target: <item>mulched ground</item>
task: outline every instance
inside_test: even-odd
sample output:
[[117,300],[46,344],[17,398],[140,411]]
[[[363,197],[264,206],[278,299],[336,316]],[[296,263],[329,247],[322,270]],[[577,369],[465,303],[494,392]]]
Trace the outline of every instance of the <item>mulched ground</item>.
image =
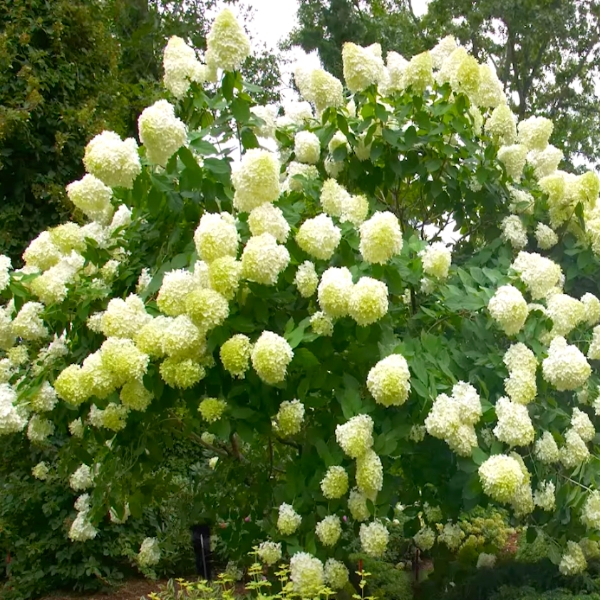
[[58,592],[45,596],[40,600],[140,600],[141,596],[147,595],[151,592],[158,590],[167,583],[165,581],[131,580],[126,582],[121,586],[112,589],[106,592],[84,593],[70,593]]

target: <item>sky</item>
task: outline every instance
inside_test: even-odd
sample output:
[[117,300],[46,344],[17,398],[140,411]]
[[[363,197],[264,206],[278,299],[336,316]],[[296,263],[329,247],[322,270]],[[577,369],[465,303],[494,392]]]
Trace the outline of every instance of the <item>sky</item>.
[[[246,3],[253,8],[255,12],[252,26],[251,27],[259,39],[265,42],[270,48],[275,48],[280,40],[286,37],[293,28],[296,23],[296,14],[299,3],[303,0],[246,0]],[[418,17],[426,12],[429,0],[413,0],[413,8]]]

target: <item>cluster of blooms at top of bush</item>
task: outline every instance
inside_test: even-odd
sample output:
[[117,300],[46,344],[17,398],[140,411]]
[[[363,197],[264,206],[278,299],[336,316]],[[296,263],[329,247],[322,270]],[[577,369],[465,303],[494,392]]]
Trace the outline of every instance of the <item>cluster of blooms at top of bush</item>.
[[[397,199],[382,199],[341,177],[347,156],[367,164],[384,123],[351,135],[341,127],[324,137],[321,120],[337,112],[339,121],[367,119],[360,111],[361,96],[376,90],[377,107],[394,115],[394,98],[420,96],[433,103],[449,85],[451,101],[462,93],[470,102],[466,114],[475,134],[497,145],[498,170],[505,172],[510,213],[500,223],[506,250],[516,255],[488,297],[484,317],[508,338],[496,363],[507,396],[490,396],[484,382],[449,380],[442,385],[452,394],[432,392],[416,426],[444,441],[458,457],[469,458],[487,434],[494,451],[479,466],[477,480],[490,500],[511,506],[521,518],[536,510],[554,511],[557,480],[588,463],[595,430],[588,407],[568,409],[571,427],[555,434],[545,429],[535,408],[539,381],[549,393],[588,390],[592,361],[600,359],[600,300],[588,292],[577,298],[564,293],[566,276],[558,263],[540,253],[555,248],[567,231],[580,245],[600,255],[600,180],[594,172],[575,175],[558,170],[563,153],[548,143],[554,126],[547,118],[533,117],[517,123],[493,68],[480,64],[449,37],[433,49],[408,60],[391,51],[384,62],[379,44],[364,48],[348,42],[343,49],[344,77],[351,99],[338,79],[320,69],[296,68],[295,81],[304,101],[288,106],[281,117],[273,107],[253,107],[254,129],[261,139],[283,132],[294,141],[275,152],[259,146],[245,151],[230,180],[231,198],[221,198],[230,211],[204,210],[193,235],[194,264],[165,270],[147,263],[135,287],[121,297],[113,297],[113,283],[128,266],[127,236],[134,225],[152,217],[122,202],[136,194],[141,175],[171,173],[180,150],[193,147],[189,128],[178,116],[177,106],[163,99],[143,111],[138,120],[140,143],[105,130],[87,145],[84,160],[87,175],[66,187],[70,200],[91,221],[85,225],[70,222],[40,234],[23,253],[24,267],[13,272],[5,256],[0,263],[0,287],[8,301],[0,311],[0,434],[25,432],[32,444],[45,445],[55,433],[55,407],[66,408],[73,443],[86,445],[86,432],[105,430],[107,444],[118,443],[120,430],[141,423],[150,406],[159,411],[154,374],[170,389],[196,392],[198,413],[208,427],[228,416],[228,399],[203,390],[201,381],[214,377],[258,381],[266,389],[285,390],[291,372],[296,386],[302,377],[302,340],[319,338],[335,352],[335,333],[352,322],[357,330],[393,322],[400,311],[416,310],[415,295],[439,293],[451,276],[452,251],[440,240],[408,247]],[[373,519],[372,507],[384,486],[383,448],[378,442],[383,420],[411,402],[411,381],[420,358],[386,350],[380,360],[368,355],[368,373],[360,383],[359,401],[330,432],[342,454],[321,469],[314,494],[335,501],[335,514],[323,514],[313,529],[321,553],[333,552],[347,526],[346,511],[359,526],[358,532],[363,551],[375,557],[384,554],[389,536],[384,519]],[[182,39],[172,38],[164,51],[165,85],[175,98],[186,98],[192,85],[218,83],[219,73],[239,69],[251,50],[248,39],[229,10],[218,15],[208,37],[205,65]],[[215,336],[257,289],[272,312],[282,312],[282,293],[298,298],[306,317],[299,341],[275,326],[234,331],[224,339]],[[291,559],[291,579],[302,597],[312,596],[325,582],[337,590],[349,577],[342,563],[298,552]],[[276,437],[297,437],[313,418],[317,404],[299,400],[294,389],[267,418]],[[76,293],[105,307],[90,315],[84,326],[54,331],[54,314]],[[271,535],[285,539],[302,531],[307,506],[294,507],[294,497],[280,504]],[[96,535],[88,494],[76,500],[77,513],[68,535],[80,542]],[[102,472],[102,464],[80,465],[69,478],[74,491],[90,490]],[[388,275],[406,254],[422,288],[392,286]],[[585,548],[569,540],[559,568],[565,573],[578,573],[586,567]],[[600,529],[596,491],[579,512],[585,528]],[[157,540],[147,538],[139,551],[139,565],[154,565],[160,557]],[[283,555],[280,542],[264,542],[257,554],[269,566]],[[531,454],[545,470],[535,492],[524,455]],[[425,526],[414,540],[425,551],[435,544],[434,531]],[[439,540],[456,548],[457,529],[448,522]],[[387,130],[400,134],[408,132],[399,119],[389,118]],[[40,461],[33,476],[44,480],[52,468]],[[537,321],[551,324],[538,339],[531,334]],[[290,197],[299,207],[300,221],[290,216]],[[216,434],[206,432],[201,441],[212,447]],[[310,200],[309,187],[316,186],[318,202]],[[533,182],[523,177],[526,169],[533,173]],[[539,252],[528,251],[535,238]],[[273,288],[273,301],[263,287]]]

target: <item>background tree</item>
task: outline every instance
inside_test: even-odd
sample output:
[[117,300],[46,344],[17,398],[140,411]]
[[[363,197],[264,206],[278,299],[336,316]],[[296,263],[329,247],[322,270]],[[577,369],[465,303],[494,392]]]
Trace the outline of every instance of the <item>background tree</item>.
[[341,77],[341,45],[348,40],[363,45],[380,42],[384,51],[393,50],[408,56],[430,48],[443,36],[453,34],[480,61],[492,60],[510,98],[511,106],[521,120],[535,113],[547,116],[555,122],[552,143],[562,149],[569,165],[581,163],[582,158],[596,166],[600,160],[600,150],[594,142],[600,132],[600,99],[595,88],[600,74],[600,5],[597,1],[517,0],[485,0],[477,3],[466,0],[433,0],[428,7],[428,13],[422,18],[416,17],[409,0],[310,0],[301,4],[298,13],[299,24],[288,39],[288,45],[298,45],[308,52],[317,50],[325,68]]

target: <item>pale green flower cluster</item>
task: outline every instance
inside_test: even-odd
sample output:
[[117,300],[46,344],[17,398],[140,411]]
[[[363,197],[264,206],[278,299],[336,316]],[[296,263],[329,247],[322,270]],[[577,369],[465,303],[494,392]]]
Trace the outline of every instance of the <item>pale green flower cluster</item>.
[[546,464],[550,464],[558,462],[560,458],[559,448],[554,438],[550,432],[544,431],[543,435],[535,442],[535,455],[537,459]]
[[504,285],[499,288],[490,300],[488,304],[488,309],[493,319],[495,320],[506,335],[511,336],[517,334],[523,327],[527,318],[529,311],[526,301],[520,291],[515,287],[511,285]]
[[227,403],[223,400],[215,398],[206,398],[200,402],[198,409],[203,419],[209,423],[213,423],[220,419],[227,407]]
[[414,541],[418,548],[423,551],[427,551],[431,549],[435,543],[436,539],[436,535],[432,528],[427,526],[421,528],[413,538]]
[[293,589],[303,598],[310,598],[317,597],[324,584],[324,568],[322,562],[317,558],[305,552],[298,552],[291,557],[290,564],[290,578],[293,584]]
[[518,461],[512,456],[498,454],[490,457],[479,467],[479,475],[484,493],[500,503],[508,503],[512,501],[519,488],[524,483],[524,475]]
[[353,518],[355,520],[359,522],[367,520],[370,516],[370,512],[368,508],[366,495],[357,489],[354,489],[350,491],[348,502],[348,507]]
[[462,456],[470,456],[473,448],[477,446],[477,438],[474,426],[479,420],[482,414],[480,397],[474,387],[464,382],[460,382],[453,387],[452,396],[441,394],[436,398],[425,421],[427,432],[434,437],[445,440],[453,451]]
[[334,515],[329,515],[321,521],[317,523],[315,530],[317,536],[324,546],[334,546],[339,539],[342,531],[341,528],[341,522],[339,517]]
[[583,572],[587,567],[587,562],[580,545],[573,541],[568,541],[566,550],[562,556],[559,566],[559,571],[564,575],[569,576],[573,576]]
[[328,499],[335,499],[340,498],[347,493],[349,485],[348,475],[345,469],[340,466],[331,466],[327,471],[320,484],[323,495]]
[[522,343],[520,342],[511,346],[504,355],[503,361],[507,367],[509,372],[509,377],[504,381],[505,389],[507,394],[513,402],[521,404],[527,404],[535,398],[537,391],[536,375],[537,367],[537,360],[533,352]]
[[296,435],[301,429],[305,414],[305,407],[298,399],[290,401],[283,401],[280,406],[278,412],[275,417],[275,429],[285,437]]
[[224,368],[234,377],[243,378],[249,367],[250,359],[252,352],[252,345],[248,337],[242,334],[237,334],[233,336],[222,345],[220,351],[220,358]]
[[341,590],[346,586],[349,580],[349,571],[343,563],[332,558],[330,558],[325,562],[324,573],[324,579],[328,586],[334,590]]
[[527,446],[533,442],[535,434],[532,422],[526,406],[512,401],[506,397],[502,397],[496,402],[495,411],[498,418],[498,422],[493,432],[498,440],[506,443],[510,446]]
[[250,53],[250,41],[230,9],[225,8],[217,15],[207,36],[206,41],[207,45],[206,60],[209,67],[214,70],[219,69],[226,71],[233,71],[240,68]]
[[387,407],[392,406],[399,406],[405,403],[410,390],[410,374],[407,361],[401,354],[393,354],[378,362],[369,372],[367,379],[367,387],[377,403]]
[[302,517],[294,510],[292,506],[286,503],[282,503],[279,508],[279,514],[277,522],[277,527],[280,533],[285,536],[291,535],[297,530],[301,523]]
[[185,41],[181,38],[176,36],[172,36],[165,47],[163,57],[163,61],[164,73],[163,82],[165,86],[175,97],[180,98],[186,94],[190,86],[190,82],[203,83],[207,77],[206,66],[198,61],[194,49],[187,45]]
[[553,339],[548,350],[548,357],[542,361],[542,371],[544,379],[560,391],[569,390],[574,390],[582,386],[589,379],[591,372],[591,368],[582,352],[576,346],[568,344],[564,337],[557,336]]
[[534,504],[542,509],[542,510],[550,512],[554,511],[556,506],[555,495],[555,484],[551,481],[539,481],[538,487],[533,496]]
[[350,42],[344,44],[342,51],[343,73],[347,88],[352,92],[359,92],[374,84],[382,82],[384,75],[384,65],[382,57],[382,50],[380,44],[374,44],[366,48],[362,47]]
[[314,218],[306,220],[300,227],[295,237],[298,246],[308,254],[317,259],[324,260],[329,260],[332,256],[339,244],[341,239],[341,231],[333,222],[329,216],[322,214]]
[[287,371],[287,367],[291,361],[294,354],[292,349],[286,340],[282,337],[270,331],[264,331],[254,345],[251,351],[251,357],[252,365],[259,376],[265,383],[273,385],[279,383],[285,379]]
[[138,564],[143,567],[150,567],[156,565],[160,560],[161,555],[159,543],[157,538],[146,537],[142,542],[137,557]]
[[174,106],[165,100],[160,100],[143,111],[138,119],[139,137],[146,150],[146,158],[152,163],[164,167],[171,156],[187,142],[187,129],[184,123],[175,116]]
[[359,534],[362,550],[368,555],[374,557],[380,557],[385,553],[389,540],[389,533],[387,529],[380,520],[376,520],[367,525],[363,523],[360,527]]
[[257,553],[262,562],[268,566],[272,566],[282,559],[282,553],[281,544],[269,541],[261,543],[257,549]]

